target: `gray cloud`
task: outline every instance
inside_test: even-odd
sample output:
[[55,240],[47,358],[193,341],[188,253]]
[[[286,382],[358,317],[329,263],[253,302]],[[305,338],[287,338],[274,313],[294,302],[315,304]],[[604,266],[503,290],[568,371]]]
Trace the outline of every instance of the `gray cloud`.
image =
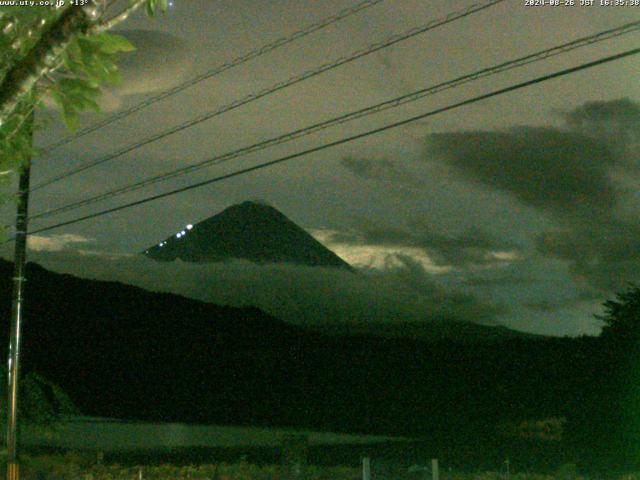
[[423,183],[417,179],[404,167],[396,162],[393,162],[387,159],[369,159],[361,158],[347,157],[340,160],[341,165],[358,177],[369,180],[377,180],[389,183],[396,186],[418,186]]
[[595,223],[591,225],[576,225],[572,229],[547,232],[540,235],[536,240],[537,250],[544,255],[568,261],[573,278],[584,285],[584,288],[592,287],[604,293],[623,290],[629,282],[639,279],[640,265],[640,259],[637,254],[640,250],[640,225],[613,221],[608,224]]
[[292,323],[318,325],[329,323],[368,323],[444,321],[467,321],[492,325],[500,311],[496,306],[481,302],[471,295],[440,287],[434,283],[422,265],[408,257],[402,257],[385,269],[365,269],[356,274],[335,269],[299,266],[285,264],[259,265],[241,261],[210,264],[188,264],[180,262],[156,262],[140,255],[101,255],[95,252],[34,252],[30,253],[31,260],[53,270],[101,280],[118,281],[155,291],[171,292],[222,305],[257,306],[279,318]]
[[175,36],[155,30],[123,30],[118,33],[126,37],[136,46],[136,50],[123,55],[119,62],[123,78],[122,84],[115,89],[115,93],[127,95],[162,91],[176,84],[190,75],[193,65],[190,49],[185,41]]
[[61,234],[57,235],[44,236],[34,235],[30,235],[28,238],[28,247],[35,251],[62,251],[75,244],[83,244],[90,243],[94,240],[78,235],[70,234]]
[[[163,91],[173,87],[190,76],[193,70],[193,63],[191,50],[186,41],[173,35],[155,30],[121,30],[114,33],[124,36],[137,48],[133,51],[121,54],[118,59],[117,64],[123,80],[117,85],[109,86],[103,86],[102,93],[98,99],[98,103],[103,111],[113,111],[121,107],[126,96],[151,93]],[[53,107],[53,101],[46,96],[45,101],[46,106]]]
[[638,175],[637,167],[631,161],[629,152],[636,148],[635,139],[640,138],[640,106],[628,100],[618,100],[610,102],[590,102],[564,115],[568,125],[565,129],[521,127],[501,132],[483,131],[430,135],[427,140],[428,152],[440,161],[450,166],[462,179],[495,189],[512,196],[524,204],[547,214],[556,225],[556,229],[542,233],[534,240],[537,251],[545,256],[566,261],[575,280],[586,290],[595,289],[603,293],[621,289],[628,282],[639,277],[640,259],[636,254],[640,249],[640,223],[638,218],[620,219],[620,207],[629,201],[628,193],[615,178]]
[[523,306],[528,309],[537,312],[551,312],[559,310],[567,306],[567,304],[563,303],[556,302],[550,301],[540,301],[538,302],[532,302],[524,303]]
[[124,36],[134,44],[137,50],[122,55],[118,62],[119,69],[122,75],[122,82],[117,86],[105,88],[98,102],[104,111],[112,111],[120,107],[124,96],[157,92],[166,90],[176,85],[181,81],[189,77],[193,69],[192,55],[188,44],[183,40],[175,36],[155,30],[123,30],[116,33]]
[[532,276],[527,276],[520,273],[509,270],[505,271],[501,270],[489,270],[482,272],[482,275],[475,274],[464,279],[462,283],[467,286],[472,287],[491,288],[518,285],[530,285],[540,280]]
[[519,127],[502,132],[483,131],[435,134],[428,137],[427,141],[429,154],[451,166],[462,178],[498,189],[513,196],[523,203],[565,219],[579,217],[585,219],[597,214],[602,217],[615,207],[616,196],[608,175],[608,169],[616,164],[616,159],[607,144],[579,133],[550,128]]
[[627,146],[640,139],[640,105],[627,98],[611,101],[595,101],[586,103],[572,111],[567,112],[563,115],[567,123],[574,129],[588,135],[605,140],[610,144]]
[[525,308],[535,312],[549,313],[572,309],[572,308],[589,303],[596,303],[598,306],[602,303],[603,297],[582,292],[581,294],[574,296],[562,298],[541,300],[537,301],[525,302],[521,305]]
[[330,242],[358,245],[378,245],[382,246],[418,248],[424,251],[436,264],[460,267],[465,266],[495,264],[501,261],[500,253],[513,252],[515,258],[517,247],[511,242],[493,237],[489,233],[478,227],[473,227],[459,234],[447,235],[434,231],[433,227],[420,222],[414,222],[406,228],[397,228],[372,225],[364,225],[357,232],[348,234],[338,233],[331,236]]

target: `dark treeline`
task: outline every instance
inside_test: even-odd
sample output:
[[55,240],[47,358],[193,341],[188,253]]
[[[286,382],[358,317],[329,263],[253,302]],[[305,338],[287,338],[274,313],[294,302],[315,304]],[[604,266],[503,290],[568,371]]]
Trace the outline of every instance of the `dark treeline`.
[[[509,457],[514,469],[549,469],[569,461],[589,470],[615,467],[624,471],[638,467],[636,417],[640,415],[635,388],[640,370],[635,341],[613,331],[602,337],[567,338],[519,337],[481,342],[445,340],[428,342],[367,336],[329,337],[286,324],[256,309],[213,306],[174,295],[154,293],[116,283],[91,281],[55,274],[30,264],[23,355],[24,371],[37,371],[64,388],[84,414],[128,419],[264,426],[288,426],[348,432],[375,433],[420,437],[419,451],[463,466],[492,468]],[[0,265],[1,318],[9,319],[12,265],[3,261]]]

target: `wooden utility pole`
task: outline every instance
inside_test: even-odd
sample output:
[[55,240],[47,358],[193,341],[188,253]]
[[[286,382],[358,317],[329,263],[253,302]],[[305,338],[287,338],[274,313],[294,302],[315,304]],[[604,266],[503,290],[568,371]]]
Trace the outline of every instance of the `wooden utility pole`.
[[[23,319],[24,301],[26,250],[28,219],[28,209],[30,170],[30,157],[21,168],[17,196],[17,207],[15,241],[12,310],[7,376],[8,380],[7,445],[7,480],[19,480],[18,437],[17,419],[18,407],[18,392],[21,324]],[[33,113],[31,113],[23,128],[28,129],[28,135],[33,138]]]

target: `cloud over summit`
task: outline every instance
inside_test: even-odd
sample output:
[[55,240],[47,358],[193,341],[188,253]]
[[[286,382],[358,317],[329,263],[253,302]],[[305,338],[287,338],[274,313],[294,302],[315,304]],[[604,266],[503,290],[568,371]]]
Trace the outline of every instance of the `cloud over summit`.
[[52,270],[100,280],[118,281],[151,290],[175,293],[221,305],[256,306],[281,319],[296,324],[316,325],[349,323],[362,324],[443,321],[464,321],[487,324],[494,324],[500,308],[481,301],[469,294],[444,288],[436,284],[420,263],[409,257],[400,257],[386,268],[362,268],[357,274],[333,268],[311,267],[283,263],[277,264],[259,265],[244,261],[198,264],[176,262],[156,262],[140,255],[133,256],[83,255],[70,251],[58,252],[32,252],[31,259]]

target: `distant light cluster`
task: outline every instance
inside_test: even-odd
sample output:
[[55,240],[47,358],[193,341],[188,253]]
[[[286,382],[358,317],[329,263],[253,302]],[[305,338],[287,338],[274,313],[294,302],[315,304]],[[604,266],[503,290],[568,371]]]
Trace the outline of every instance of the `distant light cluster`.
[[[186,232],[191,230],[195,227],[191,224],[187,224],[185,228],[185,230],[182,230],[175,235],[177,239],[184,237],[188,233]],[[157,247],[160,248],[164,247],[169,242],[166,240],[158,244]],[[149,254],[151,250],[147,250],[146,249],[145,254]]]
[[[185,230],[183,230],[177,233],[176,234],[176,238],[180,238],[184,237],[187,233],[187,230],[190,230],[194,227],[190,224],[185,227],[187,229]],[[162,243],[159,245],[162,246]],[[166,243],[168,242],[163,242]]]

